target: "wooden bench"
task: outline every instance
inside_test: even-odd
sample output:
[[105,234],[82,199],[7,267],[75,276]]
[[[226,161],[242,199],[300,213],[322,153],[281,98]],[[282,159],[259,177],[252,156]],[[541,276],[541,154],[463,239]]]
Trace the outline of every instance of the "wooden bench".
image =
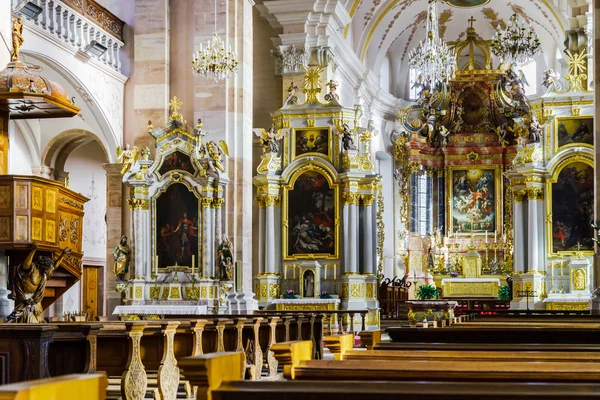
[[107,380],[105,375],[99,374],[76,374],[17,383],[0,386],[0,400],[32,400],[37,399],[84,400],[104,400],[106,397]]

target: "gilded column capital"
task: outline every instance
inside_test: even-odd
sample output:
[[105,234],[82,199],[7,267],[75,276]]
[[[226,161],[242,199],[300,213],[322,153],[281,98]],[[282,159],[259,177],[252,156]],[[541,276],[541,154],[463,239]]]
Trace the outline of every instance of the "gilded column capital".
[[208,208],[212,206],[213,202],[213,198],[207,197],[203,197],[200,199],[201,201],[202,208]]
[[361,197],[362,203],[363,201],[363,206],[372,206],[374,202],[375,198],[375,195],[371,194],[362,194]]
[[265,208],[265,202],[263,196],[264,195],[257,195],[255,198],[255,199],[257,202],[259,208]]
[[128,200],[128,203],[131,210],[149,210],[149,201],[150,200],[146,199],[133,198]]
[[523,189],[519,190],[514,190],[513,188],[513,194],[514,200],[516,203],[521,202],[527,197],[527,193],[526,190]]
[[213,200],[212,198],[211,206],[213,209],[217,209],[221,208],[224,203],[224,199],[222,198],[214,198]]
[[274,206],[279,206],[280,204],[280,197],[279,195],[271,194],[265,194],[263,196],[265,207]]
[[357,193],[346,192],[342,194],[342,202],[344,205],[351,204],[358,205],[360,199],[360,195],[361,194]]
[[544,192],[543,188],[537,187],[529,187],[525,189],[527,195],[527,199],[530,200],[538,201],[544,199]]

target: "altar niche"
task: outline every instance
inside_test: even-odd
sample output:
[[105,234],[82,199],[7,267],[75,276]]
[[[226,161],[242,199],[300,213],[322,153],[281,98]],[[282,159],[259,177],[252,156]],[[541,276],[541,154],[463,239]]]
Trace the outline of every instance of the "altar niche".
[[155,236],[159,270],[177,265],[191,267],[193,254],[197,260],[198,254],[198,220],[199,200],[192,190],[181,183],[173,183],[156,200],[155,212],[156,217]]

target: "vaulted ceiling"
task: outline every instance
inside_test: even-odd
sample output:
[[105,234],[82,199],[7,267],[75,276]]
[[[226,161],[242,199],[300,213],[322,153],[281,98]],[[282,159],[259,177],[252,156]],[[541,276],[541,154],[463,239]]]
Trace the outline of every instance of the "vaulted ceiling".
[[[352,18],[351,23],[344,32],[346,39],[350,41],[357,55],[366,66],[378,74],[384,61],[390,64],[393,85],[392,94],[402,98],[406,88],[408,74],[408,54],[425,36],[425,22],[427,15],[427,0],[347,0],[346,7]],[[452,41],[465,38],[470,17],[475,18],[473,25],[480,37],[487,40],[493,37],[497,28],[506,26],[511,15],[516,12],[533,26],[541,41],[544,66],[554,67],[557,49],[562,49],[568,22],[563,12],[552,3],[560,0],[439,0],[438,7],[440,34],[445,41]]]

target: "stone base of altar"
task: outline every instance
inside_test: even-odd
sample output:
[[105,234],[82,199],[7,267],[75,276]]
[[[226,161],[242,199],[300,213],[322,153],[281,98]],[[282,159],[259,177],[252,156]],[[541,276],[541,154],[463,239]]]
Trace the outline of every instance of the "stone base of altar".
[[445,298],[467,298],[472,297],[480,298],[484,297],[497,298],[500,285],[500,278],[446,278],[442,280],[443,296]]
[[590,308],[590,301],[591,299],[589,294],[585,295],[562,294],[552,293],[549,297],[543,300],[546,310],[557,311],[588,311]]
[[278,311],[333,311],[339,309],[340,299],[335,298],[329,299],[296,298],[298,299],[276,299],[272,302]]
[[148,319],[146,320],[162,319],[166,316],[171,317],[188,317],[204,315],[208,314],[208,308],[205,302],[197,302],[180,302],[183,304],[164,304],[164,302],[157,302],[156,304],[134,305],[121,305],[114,308],[113,315],[118,315],[121,320],[133,320]]
[[546,309],[544,302],[546,295],[545,273],[538,271],[530,271],[526,273],[512,275],[513,283],[513,299],[510,304],[510,310],[541,310]]

